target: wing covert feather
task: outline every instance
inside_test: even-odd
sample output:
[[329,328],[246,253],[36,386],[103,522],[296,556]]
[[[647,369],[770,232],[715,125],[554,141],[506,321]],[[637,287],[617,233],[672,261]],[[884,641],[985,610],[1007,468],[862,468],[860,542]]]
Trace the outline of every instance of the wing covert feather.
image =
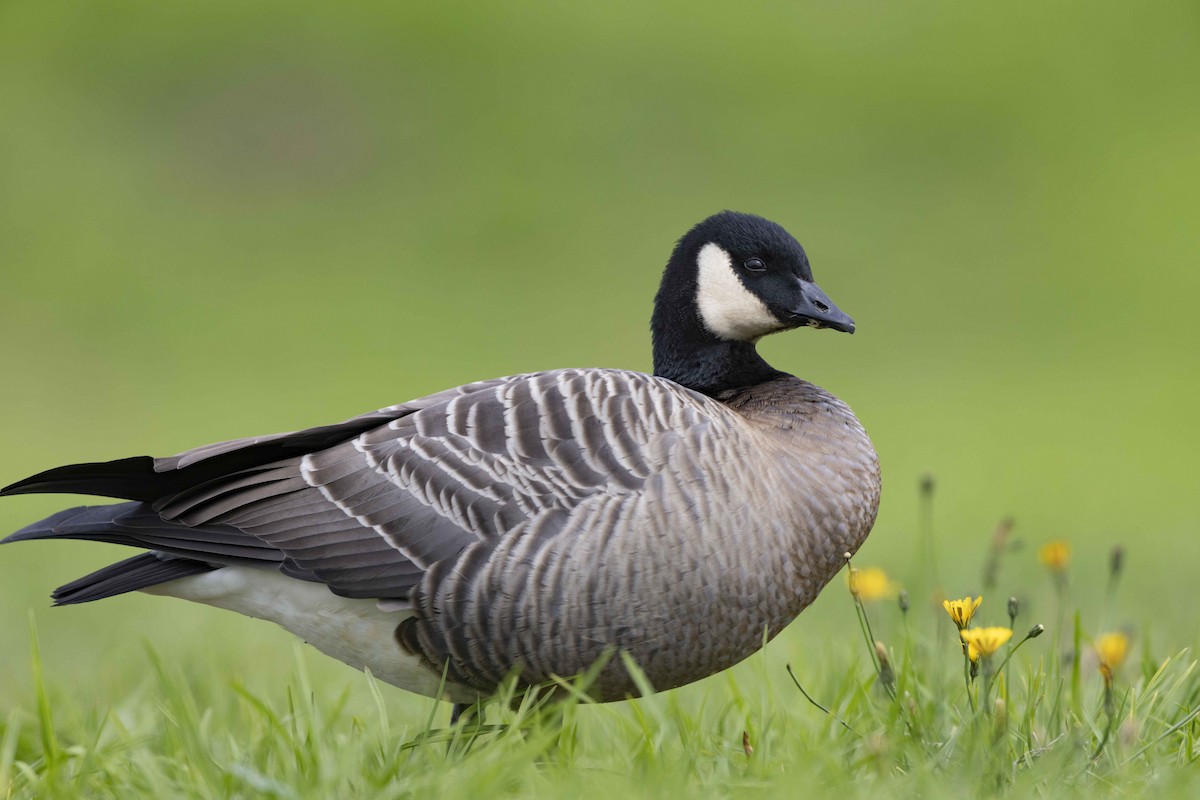
[[[679,436],[704,425],[718,404],[668,381],[639,373],[598,370],[563,370],[514,376],[461,387],[377,412],[386,418],[380,424],[330,447],[218,478],[162,499],[154,504],[164,518],[189,526],[220,525],[235,528],[282,551],[285,567],[327,583],[333,591],[351,596],[405,597],[426,571],[441,562],[485,559],[496,542],[509,533],[537,540],[555,535],[566,516],[590,496],[637,493],[666,462]],[[209,446],[174,457],[178,468],[237,452],[238,447],[285,439],[286,435]]]

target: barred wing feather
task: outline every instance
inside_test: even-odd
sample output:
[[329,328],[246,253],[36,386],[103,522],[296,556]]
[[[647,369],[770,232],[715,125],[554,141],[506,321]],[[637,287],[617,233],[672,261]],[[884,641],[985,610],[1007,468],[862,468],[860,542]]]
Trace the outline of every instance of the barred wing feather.
[[[335,593],[349,597],[404,598],[435,563],[452,563],[472,545],[471,561],[482,559],[507,532],[537,538],[591,496],[637,493],[667,461],[672,445],[724,407],[671,381],[631,372],[592,369],[534,373],[471,384],[345,422],[355,435],[311,452],[296,452],[305,442],[320,441],[338,426],[211,445],[152,463],[170,491],[125,506],[121,541],[227,564],[231,538],[278,555],[260,561],[292,576],[324,583]],[[153,542],[136,540],[139,528],[153,528]],[[288,455],[263,464],[262,455]]]

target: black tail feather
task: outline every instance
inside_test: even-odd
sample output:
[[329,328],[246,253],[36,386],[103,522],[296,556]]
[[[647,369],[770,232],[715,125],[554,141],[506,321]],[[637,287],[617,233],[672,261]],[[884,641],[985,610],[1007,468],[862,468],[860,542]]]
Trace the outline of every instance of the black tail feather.
[[396,406],[339,423],[295,432],[210,445],[167,458],[140,456],[109,461],[68,465],[47,470],[0,489],[0,496],[36,493],[64,493],[106,496],[134,501],[105,506],[89,506],[66,509],[0,540],[0,544],[16,541],[55,538],[99,541],[144,548],[151,551],[102,570],[58,589],[53,595],[58,605],[90,601],[228,565],[238,565],[279,570],[301,580],[318,581],[316,574],[300,566],[269,542],[232,526],[213,522],[189,526],[185,520],[166,519],[155,510],[178,495],[211,482],[236,481],[239,475],[252,483],[253,473],[337,444],[363,432],[413,412],[414,407]]
[[35,493],[69,493],[103,496],[152,503],[212,480],[327,448],[411,412],[403,407],[382,410],[336,424],[283,434],[234,441],[206,446],[168,458],[137,456],[110,461],[68,465],[46,470],[0,489],[0,496]]
[[203,573],[218,568],[202,562],[168,556],[151,551],[110,565],[58,588],[51,595],[55,606],[83,603],[106,598],[145,588],[180,578]]
[[[0,544],[18,541],[55,538],[75,538],[80,534],[114,529],[114,519],[136,508],[141,504],[130,502],[101,506],[81,506],[64,509],[50,516],[25,526],[1,540]],[[113,543],[137,545],[135,541]]]
[[0,544],[18,541],[45,539],[70,539],[102,542],[144,548],[186,560],[276,568],[284,558],[282,552],[265,542],[231,527],[218,525],[188,527],[162,518],[148,505],[136,501],[102,506],[84,506],[66,509],[25,527],[1,540]]
[[35,493],[67,493],[95,495],[150,502],[173,488],[154,468],[154,459],[146,455],[112,461],[67,465],[47,470],[11,484],[0,490],[0,496]]

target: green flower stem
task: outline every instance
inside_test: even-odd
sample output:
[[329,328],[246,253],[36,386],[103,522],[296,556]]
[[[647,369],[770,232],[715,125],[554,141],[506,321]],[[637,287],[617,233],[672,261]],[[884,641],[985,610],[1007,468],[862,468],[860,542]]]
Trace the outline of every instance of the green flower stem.
[[1033,627],[1020,641],[1010,648],[1004,659],[996,670],[997,673],[1001,672],[1007,665],[1009,661],[1018,649],[1028,641],[1041,635],[1044,631],[1044,626],[1038,624]]
[[892,700],[897,700],[894,685],[884,680],[882,668],[875,651],[875,641],[866,610],[860,597],[853,595],[860,624],[868,649],[873,666],[882,684]]
[[962,642],[964,664],[963,675],[968,699],[973,713],[977,712],[976,704],[971,689],[970,668],[971,664],[967,642]]

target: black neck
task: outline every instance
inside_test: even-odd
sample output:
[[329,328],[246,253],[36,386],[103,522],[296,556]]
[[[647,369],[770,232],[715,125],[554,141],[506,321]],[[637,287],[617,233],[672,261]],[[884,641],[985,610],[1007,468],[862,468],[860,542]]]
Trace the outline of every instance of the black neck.
[[709,346],[697,346],[687,343],[661,342],[656,339],[654,350],[654,374],[673,381],[693,390],[712,396],[726,390],[743,388],[759,384],[785,374],[770,366],[756,351],[752,343],[718,341]]
[[654,374],[710,396],[725,390],[752,386],[785,374],[771,367],[757,352],[753,343],[720,339],[705,328],[695,304],[696,284],[694,265],[680,262],[689,257],[694,264],[695,254],[681,242],[667,267],[656,301],[651,323]]

